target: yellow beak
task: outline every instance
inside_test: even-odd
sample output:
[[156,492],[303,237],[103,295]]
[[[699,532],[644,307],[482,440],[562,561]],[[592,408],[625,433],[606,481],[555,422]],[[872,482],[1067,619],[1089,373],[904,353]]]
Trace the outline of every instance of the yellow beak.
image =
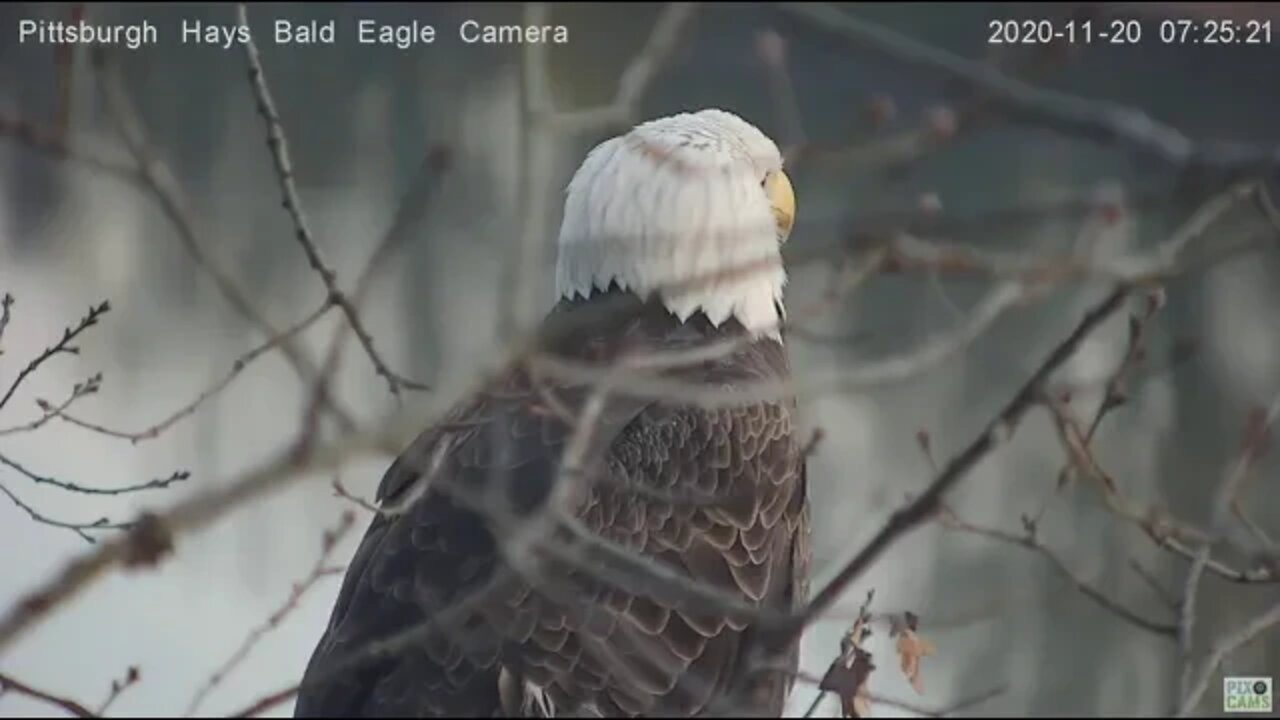
[[796,209],[794,192],[791,182],[784,171],[779,170],[766,176],[764,188],[771,205],[777,225],[777,230],[780,242],[785,242],[793,227]]

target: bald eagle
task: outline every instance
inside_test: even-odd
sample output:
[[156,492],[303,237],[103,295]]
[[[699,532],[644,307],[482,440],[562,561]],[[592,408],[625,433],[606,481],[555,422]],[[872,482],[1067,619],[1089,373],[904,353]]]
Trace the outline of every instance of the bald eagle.
[[[593,390],[582,382],[536,373],[528,363],[514,361],[510,368],[416,439],[385,473],[376,498],[385,510],[374,518],[348,569],[329,622],[306,668],[294,712],[301,716],[691,716],[723,714],[781,715],[798,658],[795,640],[765,642],[751,615],[691,608],[660,592],[647,593],[644,578],[604,577],[580,557],[539,551],[550,542],[573,549],[565,524],[756,608],[791,611],[805,600],[809,583],[809,518],[803,450],[797,436],[794,399],[710,406],[614,388],[592,416],[590,432],[577,433]],[[543,322],[541,353],[597,366],[719,343],[729,349],[661,370],[670,379],[722,389],[787,378],[781,249],[793,225],[795,199],[776,144],[750,123],[729,112],[711,109],[648,121],[593,148],[568,184],[555,266],[558,301]],[[573,445],[574,473],[564,472]]]

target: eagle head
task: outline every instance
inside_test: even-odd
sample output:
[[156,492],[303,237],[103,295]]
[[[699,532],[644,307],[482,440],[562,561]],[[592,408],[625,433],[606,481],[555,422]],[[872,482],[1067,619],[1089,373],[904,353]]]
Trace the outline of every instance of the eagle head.
[[777,145],[755,126],[728,111],[709,109],[652,120],[596,146],[587,156],[568,185],[558,245],[556,284],[560,298],[586,298],[613,285],[647,299],[656,295],[681,322],[700,311],[716,326],[734,318],[754,336],[778,338],[782,311],[782,293],[786,280],[780,252],[795,219],[795,198]]

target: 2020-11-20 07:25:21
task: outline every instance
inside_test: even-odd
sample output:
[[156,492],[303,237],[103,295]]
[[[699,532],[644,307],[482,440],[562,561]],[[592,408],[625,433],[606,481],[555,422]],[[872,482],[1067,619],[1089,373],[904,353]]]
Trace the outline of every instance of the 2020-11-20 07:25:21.
[[1130,45],[1152,40],[1161,44],[1211,45],[1269,45],[1272,39],[1272,21],[1268,19],[1235,20],[1231,19],[1162,19],[1152,28],[1138,19],[1128,18],[1114,18],[1105,20],[1005,19],[998,18],[987,21],[987,43],[995,45],[1021,44],[1026,45],[1060,43],[1086,45],[1095,43]]

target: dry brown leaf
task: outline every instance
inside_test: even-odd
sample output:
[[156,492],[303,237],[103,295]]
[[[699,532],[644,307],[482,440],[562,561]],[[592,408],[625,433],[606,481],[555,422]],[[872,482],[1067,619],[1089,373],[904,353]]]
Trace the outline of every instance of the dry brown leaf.
[[898,636],[896,648],[900,658],[900,664],[902,671],[918,694],[924,694],[923,684],[920,673],[920,664],[922,659],[936,654],[936,647],[929,641],[921,637],[912,628],[908,627],[902,630]]

